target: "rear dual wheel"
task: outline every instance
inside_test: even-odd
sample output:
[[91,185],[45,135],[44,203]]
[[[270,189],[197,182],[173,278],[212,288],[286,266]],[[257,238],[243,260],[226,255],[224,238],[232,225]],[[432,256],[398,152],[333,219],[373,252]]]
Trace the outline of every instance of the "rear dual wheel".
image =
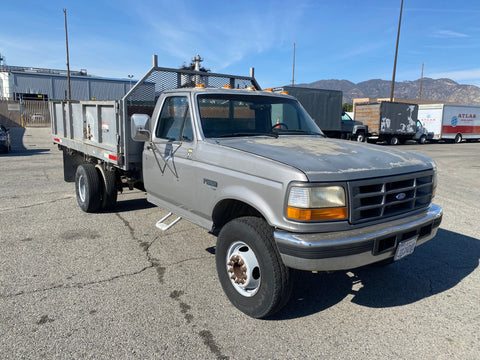
[[82,164],[77,167],[75,178],[76,196],[78,204],[84,212],[96,212],[100,208],[101,202],[101,183],[100,178],[94,165],[92,164]]
[[110,210],[115,207],[117,199],[116,177],[115,172],[106,170],[93,164],[82,164],[77,167],[75,178],[76,197],[78,204],[83,211],[91,213],[96,212],[99,210]]
[[390,139],[389,143],[391,144],[389,145],[398,145],[400,142],[399,138],[395,136],[392,136]]
[[117,201],[117,195],[118,195],[116,179],[116,173],[113,171],[107,170],[97,165],[97,170],[102,181],[101,206],[101,210],[108,211],[114,209],[116,205]]
[[273,230],[264,219],[253,217],[243,217],[232,220],[223,227],[217,239],[216,254],[216,266],[219,279],[225,293],[233,305],[246,314],[255,318],[262,318],[272,315],[283,307],[289,300],[292,289],[291,271],[283,263],[273,240]]

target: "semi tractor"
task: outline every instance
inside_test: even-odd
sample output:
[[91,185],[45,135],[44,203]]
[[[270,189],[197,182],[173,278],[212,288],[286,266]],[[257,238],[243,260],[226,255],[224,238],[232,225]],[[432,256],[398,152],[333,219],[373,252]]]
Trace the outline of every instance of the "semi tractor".
[[157,222],[158,231],[167,231],[183,218],[216,235],[215,260],[218,277],[226,295],[233,305],[249,316],[262,319],[280,310],[288,302],[293,286],[292,269],[308,271],[341,271],[375,263],[387,263],[399,260],[413,253],[418,246],[435,237],[442,219],[442,209],[433,203],[437,182],[436,166],[430,158],[404,151],[327,138],[293,96],[261,90],[251,71],[250,76],[238,76],[158,67],[156,55],[152,67],[121,100],[110,101],[51,101],[52,140],[63,153],[64,180],[75,182],[76,201],[83,211],[93,213],[116,208],[118,190],[144,189],[148,201],[167,210],[170,214]]

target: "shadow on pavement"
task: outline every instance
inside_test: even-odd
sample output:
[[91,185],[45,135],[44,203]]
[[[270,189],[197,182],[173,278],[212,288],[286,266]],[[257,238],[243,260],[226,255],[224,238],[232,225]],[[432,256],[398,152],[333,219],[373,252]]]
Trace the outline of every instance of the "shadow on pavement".
[[383,267],[370,266],[357,269],[329,274],[322,273],[316,274],[298,271],[293,274],[295,283],[292,297],[286,307],[269,320],[281,320],[297,318],[320,312],[340,302],[348,295],[353,295],[352,302],[359,305],[374,308],[384,308],[407,305],[443,292],[454,287],[478,267],[480,255],[480,240],[446,230],[440,229],[436,237],[430,241],[416,249],[414,254],[396,263]]
[[138,199],[122,200],[117,202],[117,205],[114,210],[110,211],[112,213],[121,213],[134,211],[139,210],[147,209],[155,207],[156,206],[152,204],[147,201],[146,198],[140,198],[142,199]]
[[[37,155],[43,153],[51,151],[49,148],[43,148],[27,149],[24,144],[24,138],[26,129],[21,127],[10,127],[9,130],[11,141],[11,150],[9,153],[1,154],[0,156],[6,157],[17,156],[28,156]],[[35,147],[35,144],[30,145]]]

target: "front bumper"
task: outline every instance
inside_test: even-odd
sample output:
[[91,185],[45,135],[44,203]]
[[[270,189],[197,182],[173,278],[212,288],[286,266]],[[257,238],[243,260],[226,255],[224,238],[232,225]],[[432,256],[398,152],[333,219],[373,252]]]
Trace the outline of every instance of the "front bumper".
[[425,212],[405,218],[352,230],[328,233],[294,233],[277,230],[274,233],[274,238],[285,265],[295,269],[313,271],[328,271],[352,269],[384,260],[393,257],[399,242],[418,236],[417,246],[433,238],[436,234],[444,213],[440,207],[432,204]]

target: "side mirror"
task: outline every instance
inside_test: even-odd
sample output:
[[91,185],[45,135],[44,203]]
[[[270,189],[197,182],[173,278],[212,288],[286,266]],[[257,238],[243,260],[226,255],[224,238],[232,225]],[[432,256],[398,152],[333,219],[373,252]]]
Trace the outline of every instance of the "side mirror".
[[150,131],[147,129],[150,118],[147,114],[133,114],[131,117],[131,136],[134,141],[143,142],[150,140]]

